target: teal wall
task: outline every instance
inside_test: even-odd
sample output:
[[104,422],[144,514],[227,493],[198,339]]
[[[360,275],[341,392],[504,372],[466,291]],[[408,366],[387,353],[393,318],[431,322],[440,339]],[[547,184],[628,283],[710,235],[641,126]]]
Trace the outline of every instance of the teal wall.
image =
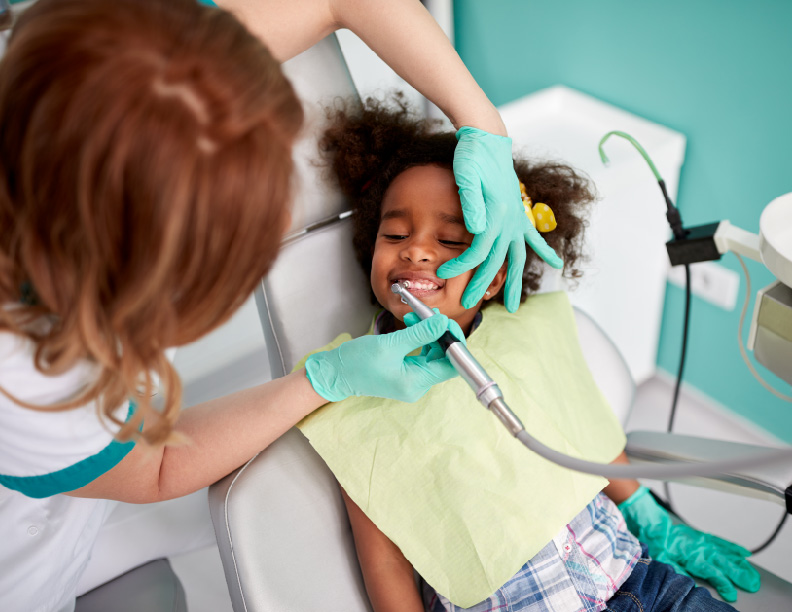
[[[546,87],[562,83],[681,132],[687,136],[687,153],[681,176],[678,203],[687,226],[723,219],[756,233],[761,209],[776,196],[792,191],[792,4],[786,0],[668,0],[662,3],[627,0],[455,0],[455,39],[461,57],[496,106]],[[743,281],[736,311],[729,313],[694,297],[685,381],[788,442],[792,442],[792,404],[773,397],[756,382],[741,359],[736,342],[740,307],[744,294]],[[663,370],[676,374],[681,343],[684,291],[669,285],[657,362]],[[760,264],[748,263],[755,290],[775,280]],[[742,272],[733,254],[721,259],[723,266]],[[792,393],[789,385],[767,372],[768,379],[779,389]],[[659,198],[648,205],[663,206]]]

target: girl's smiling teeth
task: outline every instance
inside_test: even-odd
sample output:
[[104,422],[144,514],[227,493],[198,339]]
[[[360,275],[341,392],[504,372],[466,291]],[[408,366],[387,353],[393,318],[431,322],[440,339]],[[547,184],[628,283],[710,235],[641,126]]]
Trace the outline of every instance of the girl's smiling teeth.
[[440,287],[435,283],[431,281],[427,280],[410,280],[400,279],[399,282],[407,289],[411,291],[429,291],[438,290]]

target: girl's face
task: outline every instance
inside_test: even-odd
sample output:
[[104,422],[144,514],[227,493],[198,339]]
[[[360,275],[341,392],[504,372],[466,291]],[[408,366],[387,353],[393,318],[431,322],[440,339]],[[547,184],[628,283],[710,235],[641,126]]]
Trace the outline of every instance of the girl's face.
[[[482,302],[470,309],[462,308],[461,297],[473,274],[472,270],[450,279],[441,279],[435,274],[439,266],[462,253],[470,246],[473,236],[466,230],[454,176],[451,170],[437,166],[419,166],[408,169],[397,176],[386,191],[381,208],[381,217],[372,260],[371,285],[379,303],[401,321],[406,313],[412,311],[391,289],[391,285],[398,281],[410,280],[410,291],[424,303],[455,320],[466,334]],[[490,287],[490,298],[496,294],[503,280]]]

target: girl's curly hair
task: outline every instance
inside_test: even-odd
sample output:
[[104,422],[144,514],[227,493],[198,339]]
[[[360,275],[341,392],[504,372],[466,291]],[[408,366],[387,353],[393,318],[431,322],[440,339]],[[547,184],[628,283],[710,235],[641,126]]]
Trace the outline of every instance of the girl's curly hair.
[[[384,101],[368,98],[362,105],[349,102],[328,111],[330,125],[319,142],[342,192],[353,207],[354,231],[353,242],[357,258],[365,273],[370,275],[375,243],[380,221],[380,206],[386,192],[393,180],[404,171],[414,166],[435,165],[452,170],[454,152],[457,142],[453,132],[438,131],[438,122],[421,118],[411,110],[403,94],[397,93]],[[583,258],[582,247],[588,205],[595,200],[594,190],[588,178],[567,165],[553,161],[535,162],[524,160],[514,160],[515,171],[533,201],[547,203],[554,212],[558,228],[542,236],[564,261],[563,275],[569,278],[578,278],[582,274],[574,265]],[[545,267],[536,252],[526,245],[526,262],[523,274],[523,301],[530,293],[538,290]],[[503,292],[490,301],[503,303]]]

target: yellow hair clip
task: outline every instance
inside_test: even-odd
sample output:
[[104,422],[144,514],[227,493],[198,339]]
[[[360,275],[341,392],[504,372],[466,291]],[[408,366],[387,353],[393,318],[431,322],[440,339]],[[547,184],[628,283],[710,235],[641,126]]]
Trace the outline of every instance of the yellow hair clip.
[[527,194],[525,185],[520,181],[520,190],[526,215],[534,227],[541,233],[546,233],[554,230],[558,225],[553,212],[549,206],[543,203],[539,203],[533,204],[531,199]]

